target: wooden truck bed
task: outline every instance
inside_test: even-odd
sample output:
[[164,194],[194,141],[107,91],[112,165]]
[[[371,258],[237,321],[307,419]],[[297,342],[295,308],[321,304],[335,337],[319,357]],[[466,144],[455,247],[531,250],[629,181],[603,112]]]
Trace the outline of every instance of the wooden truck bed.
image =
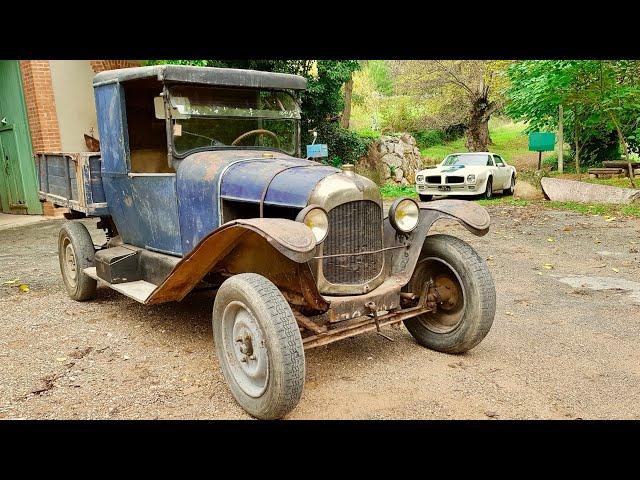
[[56,205],[68,208],[85,214],[89,216],[105,216],[109,214],[102,184],[101,169],[101,156],[99,152],[85,152],[63,153],[45,153],[36,155],[36,162],[39,179],[39,196],[41,200],[46,200]]

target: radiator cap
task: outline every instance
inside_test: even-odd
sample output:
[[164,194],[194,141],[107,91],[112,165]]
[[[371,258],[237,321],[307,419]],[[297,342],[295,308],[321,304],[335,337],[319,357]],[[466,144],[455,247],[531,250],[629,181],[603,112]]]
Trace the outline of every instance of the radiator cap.
[[355,165],[353,164],[343,164],[341,168],[344,173],[353,175],[355,172]]

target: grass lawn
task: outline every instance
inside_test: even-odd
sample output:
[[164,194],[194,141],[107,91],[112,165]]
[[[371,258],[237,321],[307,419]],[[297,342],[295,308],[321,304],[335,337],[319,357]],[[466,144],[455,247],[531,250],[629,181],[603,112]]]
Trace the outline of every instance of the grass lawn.
[[[570,202],[549,201],[541,200],[529,200],[515,199],[511,196],[497,196],[489,200],[485,199],[472,200],[480,205],[485,206],[494,206],[507,205],[519,207],[526,207],[530,205],[534,205],[546,208],[561,210],[571,210],[586,215],[599,215],[609,219],[616,217],[629,217],[640,218],[640,205],[625,205]],[[409,187],[403,187],[392,185],[386,185],[381,188],[382,197],[386,200],[392,200],[399,197],[408,197],[417,199],[418,196],[413,188]]]
[[[533,168],[537,165],[538,153],[528,151],[528,136],[524,134],[525,124],[521,123],[514,123],[509,120],[498,118],[489,120],[490,137],[495,144],[488,146],[489,150],[504,157],[507,162],[514,165],[518,169],[528,169]],[[451,142],[422,149],[421,153],[425,166],[441,162],[447,154],[458,152],[466,152],[465,138],[463,137]],[[543,158],[554,153],[552,152],[544,152]]]
[[640,205],[627,205],[567,202],[538,200],[534,201],[520,200],[505,196],[499,196],[489,200],[478,200],[477,203],[484,206],[499,205],[511,205],[521,207],[525,207],[529,205],[538,205],[545,208],[574,211],[586,215],[598,215],[603,216],[607,219],[612,219],[615,217],[631,217],[640,218]]
[[[569,180],[582,181],[582,182],[606,185],[624,188],[632,188],[632,187],[629,177],[615,178],[589,178],[589,174],[580,174],[582,175],[566,173],[561,174],[557,172],[551,172],[551,177]],[[640,189],[640,177],[636,176],[634,179],[636,189]]]

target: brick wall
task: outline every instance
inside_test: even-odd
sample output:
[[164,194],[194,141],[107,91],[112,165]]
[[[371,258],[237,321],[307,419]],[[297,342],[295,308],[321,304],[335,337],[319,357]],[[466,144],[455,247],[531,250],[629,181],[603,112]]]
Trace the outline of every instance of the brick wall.
[[90,63],[92,68],[95,73],[98,73],[107,70],[126,68],[137,67],[141,65],[141,62],[136,60],[91,60]]
[[34,153],[49,151],[61,151],[61,143],[50,69],[49,60],[21,60],[20,64],[23,80],[23,87],[29,125]]

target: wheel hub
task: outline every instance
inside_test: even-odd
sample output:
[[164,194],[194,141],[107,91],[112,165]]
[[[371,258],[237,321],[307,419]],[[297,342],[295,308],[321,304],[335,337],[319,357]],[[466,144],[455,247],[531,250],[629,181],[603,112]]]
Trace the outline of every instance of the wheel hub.
[[75,285],[77,276],[77,265],[76,261],[75,254],[72,244],[69,242],[66,246],[64,252],[64,256],[65,272],[67,277],[71,284]]
[[427,304],[433,306],[435,311],[424,316],[423,322],[428,329],[437,333],[446,333],[455,329],[460,322],[465,310],[465,294],[461,279],[453,267],[441,259],[432,257],[427,259],[421,266],[421,272],[422,282],[429,282],[430,286],[427,292]]
[[267,388],[269,369],[269,359],[261,328],[253,315],[245,305],[240,302],[231,302],[225,309],[222,320],[224,346],[227,353],[225,359],[228,363],[234,380],[247,395],[256,398],[262,395]]

